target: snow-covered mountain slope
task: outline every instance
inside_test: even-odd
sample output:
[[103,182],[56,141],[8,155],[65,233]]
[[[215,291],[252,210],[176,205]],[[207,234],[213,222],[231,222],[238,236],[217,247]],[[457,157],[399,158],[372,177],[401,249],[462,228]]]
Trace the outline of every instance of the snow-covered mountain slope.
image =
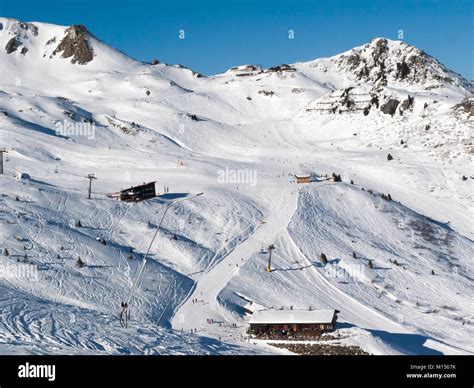
[[[0,18],[0,148],[6,147],[5,175],[0,175],[0,289],[0,352],[69,353],[262,353],[278,351],[263,344],[244,341],[246,320],[240,294],[264,307],[335,308],[341,311],[338,329],[344,343],[355,344],[374,354],[473,353],[473,297],[472,130],[474,122],[473,85],[420,50],[401,42],[379,38],[335,57],[265,69],[251,65],[237,66],[222,74],[206,77],[182,66],[140,63],[95,38],[84,26],[65,27]],[[201,191],[205,195],[174,207],[166,216],[132,307],[132,329],[121,329],[117,315],[168,201]],[[116,202],[104,194],[156,179],[159,193],[171,192],[152,201],[136,204]],[[302,186],[295,183],[294,173],[341,174],[343,182],[317,182]],[[273,243],[276,247],[272,273],[265,272],[267,253],[261,248]],[[88,173],[95,173],[92,201],[85,199]],[[324,265],[317,259],[323,251],[330,261]],[[384,200],[379,193],[390,194],[393,201]]]
[[375,38],[366,44],[330,58],[318,59],[314,61],[298,64],[300,68],[308,71],[316,71],[328,73],[338,80],[343,73],[345,80],[345,84],[337,82],[338,88],[349,86],[348,82],[360,81],[370,83],[376,86],[387,86],[415,92],[421,90],[430,90],[449,87],[458,88],[465,91],[472,91],[472,85],[456,73],[448,69],[435,59],[416,47],[411,46],[401,41],[393,41],[382,38]]

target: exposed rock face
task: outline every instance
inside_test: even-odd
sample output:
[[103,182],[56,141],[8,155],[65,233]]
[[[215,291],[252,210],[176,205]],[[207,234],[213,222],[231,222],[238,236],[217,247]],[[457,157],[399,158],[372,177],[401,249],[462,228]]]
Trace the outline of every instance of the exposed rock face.
[[466,99],[460,104],[466,113],[469,113],[470,116],[474,116],[474,99]]
[[396,110],[400,102],[399,100],[395,99],[390,99],[380,107],[380,110],[385,114],[390,114],[392,117],[396,112]]
[[413,97],[409,95],[406,99],[402,102],[401,107],[403,110],[408,110],[413,108],[414,102],[414,97]]
[[401,102],[399,98],[389,90],[385,88],[371,88],[365,84],[353,87],[349,87],[342,89],[338,89],[323,96],[313,101],[305,107],[306,112],[314,111],[320,114],[362,114],[367,117],[371,112],[376,112],[379,110],[386,114],[393,116],[399,108],[401,115],[405,111],[410,112],[413,110],[414,102],[414,97],[409,95]]
[[52,54],[53,56],[61,52],[62,52],[61,58],[71,58],[71,63],[76,64],[85,65],[93,60],[94,55],[92,47],[89,42],[90,34],[84,25],[73,25],[65,30],[66,35],[61,41]]
[[5,46],[5,50],[7,54],[11,54],[18,50],[19,47],[23,46],[23,49],[21,50],[21,54],[25,55],[29,49],[25,45],[28,41],[28,33],[34,36],[38,36],[38,28],[34,25],[30,23],[26,23],[19,21],[15,21],[11,23],[4,26],[1,22],[0,25],[0,31],[3,30],[11,37]]
[[[30,33],[34,36],[38,36],[38,27],[31,23],[21,22],[23,21],[12,21],[11,23],[7,23],[5,26],[5,31],[6,31],[11,35],[13,35],[18,37],[20,37],[18,38],[27,36],[25,34],[29,32]],[[0,23],[0,29],[1,31],[4,27],[2,23]]]
[[396,78],[403,79],[405,79],[408,75],[410,73],[410,69],[408,65],[405,61],[400,62],[402,63],[397,63],[397,69]]
[[6,53],[9,54],[10,54],[16,51],[22,44],[22,42],[16,37],[12,37],[7,43],[5,47]]
[[[472,90],[472,86],[457,74],[447,69],[439,62],[421,50],[402,42],[389,40],[382,38],[376,38],[365,45],[351,50],[346,54],[334,57],[329,66],[334,70],[352,73],[355,80],[369,82],[377,86],[385,86],[395,83],[403,82],[408,85],[419,85],[429,89],[439,87],[445,84],[452,84],[461,85],[468,90]],[[321,66],[325,71],[328,65],[323,62],[315,66]]]
[[468,118],[474,117],[474,98],[468,98],[457,104],[453,107],[454,111],[461,114],[465,114]]
[[18,29],[26,31],[31,31],[34,36],[37,36],[38,34],[38,27],[31,23],[27,23],[19,21],[17,24]]

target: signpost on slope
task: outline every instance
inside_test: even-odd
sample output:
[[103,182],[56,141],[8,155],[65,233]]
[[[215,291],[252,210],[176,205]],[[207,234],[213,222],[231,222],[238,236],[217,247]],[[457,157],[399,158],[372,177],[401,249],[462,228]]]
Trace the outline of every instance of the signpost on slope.
[[8,153],[5,148],[0,148],[0,152],[1,156],[0,159],[0,175],[3,175],[4,171],[4,153]]

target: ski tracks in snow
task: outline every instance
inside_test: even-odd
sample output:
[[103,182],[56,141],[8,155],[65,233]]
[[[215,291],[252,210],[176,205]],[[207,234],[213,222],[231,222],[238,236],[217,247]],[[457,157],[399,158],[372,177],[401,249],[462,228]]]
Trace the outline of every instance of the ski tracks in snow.
[[182,330],[204,329],[207,325],[207,320],[212,319],[217,322],[224,320],[233,322],[232,313],[219,303],[218,298],[219,293],[238,272],[240,266],[243,266],[250,257],[261,249],[262,242],[271,242],[288,224],[296,208],[296,198],[288,191],[283,190],[276,195],[273,190],[267,190],[267,208],[265,222],[258,226],[253,233],[243,240],[226,256],[205,273],[196,281],[195,286],[186,300],[177,310],[172,320],[173,329]]

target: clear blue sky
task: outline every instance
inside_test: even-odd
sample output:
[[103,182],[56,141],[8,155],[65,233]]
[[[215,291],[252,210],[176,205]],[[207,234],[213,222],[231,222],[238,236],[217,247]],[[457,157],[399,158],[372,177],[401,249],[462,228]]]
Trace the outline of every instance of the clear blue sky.
[[[327,0],[229,0],[225,1],[209,0],[198,1],[184,0],[165,1],[125,0],[50,0],[0,0],[0,15],[27,21],[41,21],[65,25],[84,24],[99,38],[139,60],[148,61],[154,58],[167,63],[180,63],[205,74],[215,74],[238,64],[251,63],[265,66],[309,60],[324,56],[330,56],[365,43],[374,37],[381,36],[396,39],[399,30],[403,30],[405,41],[424,50],[452,69],[469,79],[474,79],[474,37],[474,0],[414,0],[410,1],[388,0],[371,1]],[[289,29],[294,30],[294,40],[287,39]],[[179,39],[179,30],[185,30],[185,40]]]

